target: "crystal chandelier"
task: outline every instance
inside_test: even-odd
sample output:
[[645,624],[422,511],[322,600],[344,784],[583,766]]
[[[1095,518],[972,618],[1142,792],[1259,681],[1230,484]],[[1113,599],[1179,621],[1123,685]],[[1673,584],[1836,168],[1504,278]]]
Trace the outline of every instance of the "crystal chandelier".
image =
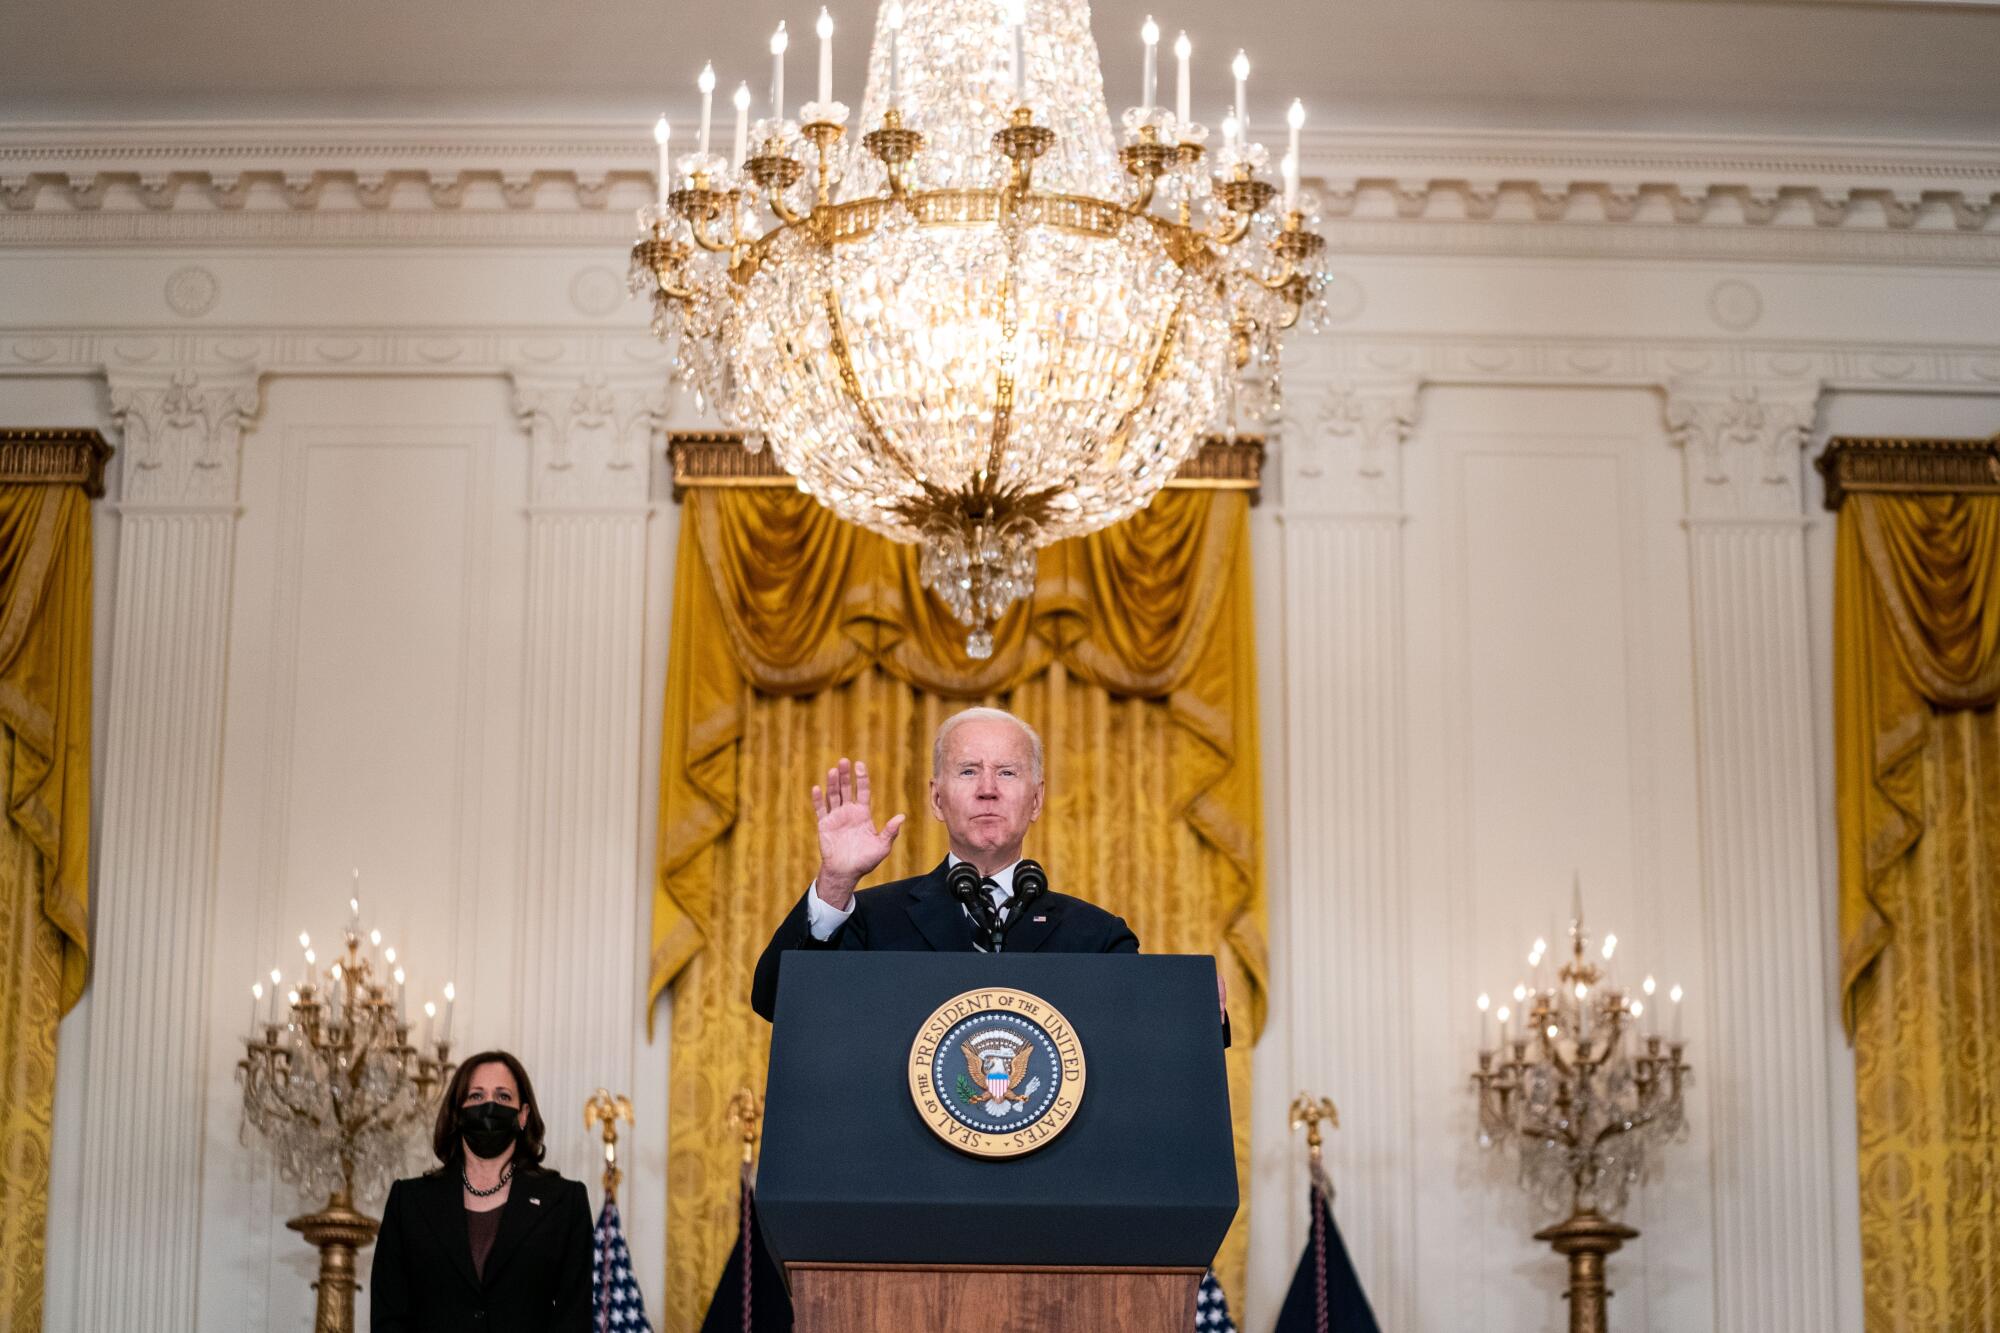
[[845,519],[921,549],[921,579],[968,629],[967,653],[988,657],[994,621],[1033,589],[1037,547],[1102,528],[1146,506],[1218,418],[1267,420],[1279,410],[1278,339],[1303,316],[1317,320],[1324,244],[1296,178],[1300,105],[1293,103],[1284,192],[1259,176],[1269,155],[1247,138],[1244,56],[1236,59],[1236,103],[1210,171],[1206,129],[1190,117],[1187,39],[1180,39],[1177,107],[1155,107],[1157,27],[1146,24],[1144,97],[1113,132],[1084,0],[886,0],[877,15],[857,144],[831,88],[831,17],[820,11],[818,97],[786,118],[783,24],[773,39],[770,114],[748,126],[749,88],[737,89],[735,153],[729,159],[708,151],[714,72],[704,68],[698,148],[670,165],[663,117],[659,200],[639,213],[641,238],[632,251],[632,290],[652,297],[655,334],[677,344],[676,372],[755,447],[769,446],[800,487]]
[[1512,1000],[1493,1011],[1489,994],[1478,996],[1482,1034],[1473,1080],[1478,1100],[1478,1142],[1482,1148],[1504,1147],[1517,1154],[1520,1184],[1545,1210],[1567,1218],[1535,1234],[1570,1261],[1571,1328],[1579,1333],[1602,1333],[1605,1323],[1604,1259],[1640,1233],[1618,1223],[1631,1187],[1666,1144],[1687,1137],[1683,1096],[1692,1079],[1681,1031],[1681,987],[1669,991],[1670,1037],[1661,1036],[1654,977],[1646,976],[1636,995],[1618,986],[1612,972],[1618,937],[1608,933],[1594,957],[1578,893],[1570,927],[1570,959],[1557,967],[1551,984],[1547,941],[1538,938],[1526,959],[1533,979],[1514,986]]
[[263,980],[253,985],[251,1025],[237,1069],[245,1130],[255,1129],[268,1145],[281,1177],[296,1186],[307,1200],[326,1198],[325,1206],[287,1222],[321,1251],[315,1330],[350,1330],[356,1277],[355,1251],[372,1240],[378,1223],[353,1205],[382,1195],[392,1180],[404,1174],[437,1112],[437,1094],[456,1068],[450,1060],[450,1028],[456,993],[447,982],[441,1024],[436,1003],[427,1001],[421,1034],[413,1031],[406,1012],[406,972],[376,929],[362,934],[357,886],[342,947],[322,972],[309,933],[298,936],[306,968],[288,988],[279,969],[271,970],[268,1008]]

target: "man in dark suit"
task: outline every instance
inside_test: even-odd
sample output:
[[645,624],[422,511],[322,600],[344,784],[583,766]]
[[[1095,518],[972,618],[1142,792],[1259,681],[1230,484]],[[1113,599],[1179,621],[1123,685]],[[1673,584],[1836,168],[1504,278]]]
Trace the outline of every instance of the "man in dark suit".
[[[1025,722],[999,709],[971,708],[944,720],[934,741],[930,812],[946,826],[950,850],[946,860],[926,874],[861,890],[858,883],[886,859],[905,818],[899,813],[878,828],[872,816],[866,766],[843,757],[811,795],[817,817],[820,865],[815,881],[781,923],[759,960],[753,980],[752,1006],[767,1021],[774,1013],[779,970],[786,952],[797,949],[860,949],[970,951],[981,947],[971,914],[947,888],[947,871],[961,861],[975,869],[997,909],[1013,897],[1013,882],[1029,827],[1043,812],[1044,788],[1041,738]],[[1072,896],[1050,892],[1036,899],[1003,939],[1008,951],[1138,953],[1140,943],[1123,919]]]

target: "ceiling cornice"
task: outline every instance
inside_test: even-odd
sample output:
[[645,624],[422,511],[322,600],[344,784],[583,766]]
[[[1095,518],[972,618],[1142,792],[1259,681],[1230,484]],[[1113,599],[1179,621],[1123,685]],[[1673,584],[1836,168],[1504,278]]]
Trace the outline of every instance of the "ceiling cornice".
[[[1459,252],[1962,264],[2000,261],[2000,144],[1928,144],[1903,141],[1650,136],[1623,134],[1320,130],[1306,135],[1302,154],[1334,248],[1352,253]],[[25,124],[0,143],[0,245],[65,246],[472,243],[597,245],[625,233],[627,214],[651,198],[651,145],[623,122],[340,121]]]

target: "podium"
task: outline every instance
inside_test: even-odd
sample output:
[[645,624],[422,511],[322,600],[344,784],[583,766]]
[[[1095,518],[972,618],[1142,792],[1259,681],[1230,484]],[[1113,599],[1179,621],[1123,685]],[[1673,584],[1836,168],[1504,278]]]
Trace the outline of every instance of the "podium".
[[1192,1328],[1196,1290],[1237,1209],[1238,1197],[1213,960],[1188,956],[796,951],[785,956],[778,987],[757,1192],[765,1239],[787,1273],[799,1333],[861,1333],[865,1330],[1079,1329],[1185,1333]]

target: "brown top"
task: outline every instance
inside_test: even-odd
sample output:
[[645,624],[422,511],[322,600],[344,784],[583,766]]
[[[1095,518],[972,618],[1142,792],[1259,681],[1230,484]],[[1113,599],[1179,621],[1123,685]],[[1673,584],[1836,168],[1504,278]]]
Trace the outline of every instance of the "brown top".
[[497,1237],[500,1220],[505,1208],[493,1208],[482,1212],[467,1209],[466,1216],[472,1262],[476,1273],[483,1282],[485,1263]]

